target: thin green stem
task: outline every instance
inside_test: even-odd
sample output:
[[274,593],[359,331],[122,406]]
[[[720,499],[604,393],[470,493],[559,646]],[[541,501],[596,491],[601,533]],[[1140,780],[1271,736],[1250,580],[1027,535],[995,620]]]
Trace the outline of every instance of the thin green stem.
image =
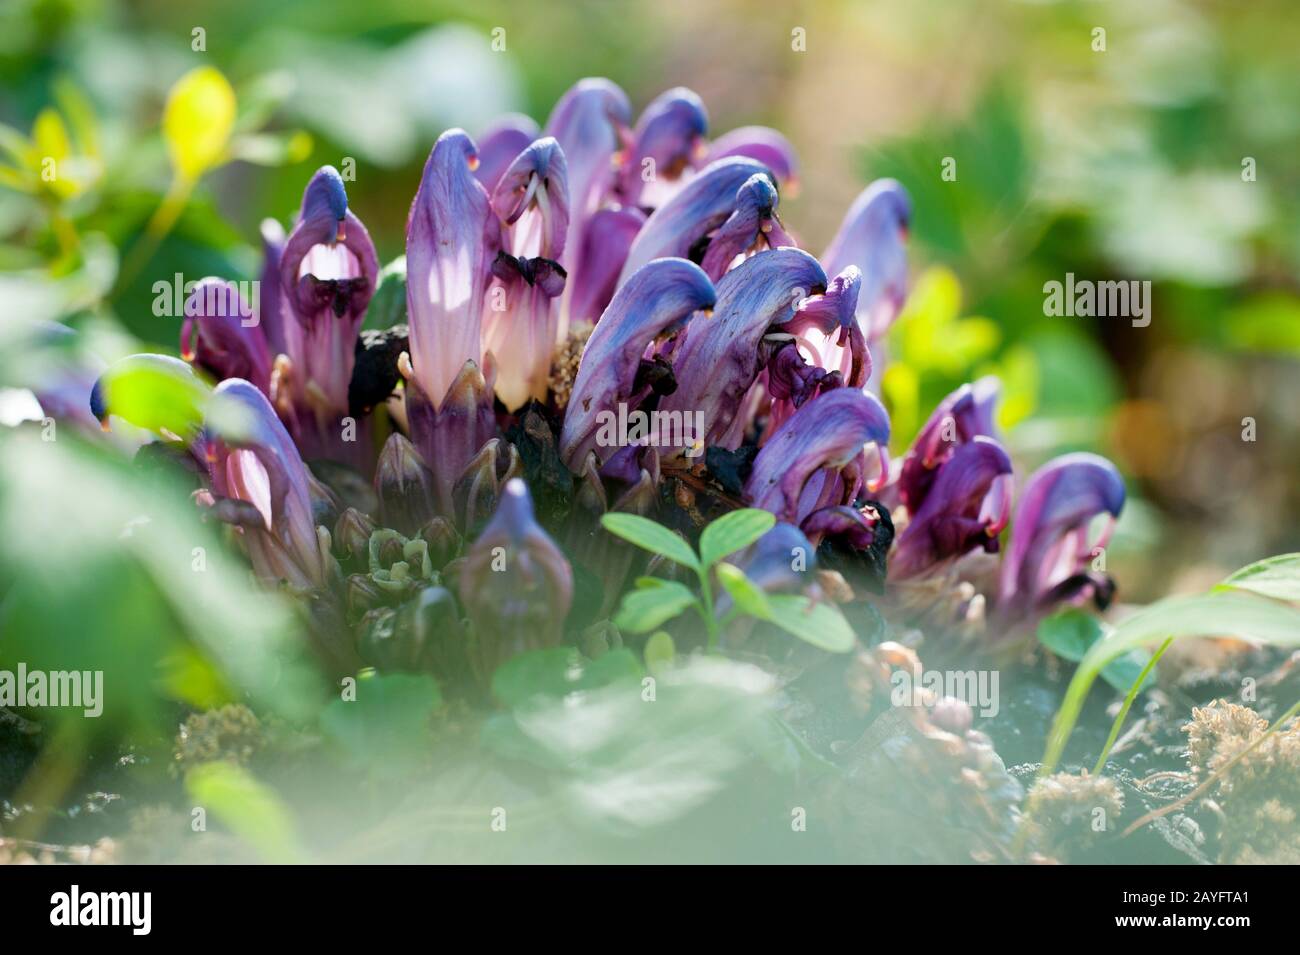
[[1141,688],[1158,660],[1172,643],[1174,638],[1170,636],[1153,655],[1130,688],[1117,717],[1113,723],[1108,738],[1092,771],[1093,776],[1100,774],[1117,739],[1126,717]]
[[703,607],[703,615],[708,636],[708,649],[712,651],[716,650],[719,637],[719,628],[718,623],[714,617],[714,608],[708,567],[701,566],[696,570],[700,583],[701,600]]

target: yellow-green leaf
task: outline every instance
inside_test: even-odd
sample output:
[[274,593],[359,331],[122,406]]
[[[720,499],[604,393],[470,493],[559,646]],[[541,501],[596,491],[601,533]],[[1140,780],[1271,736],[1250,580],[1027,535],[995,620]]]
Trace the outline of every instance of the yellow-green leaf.
[[236,120],[236,97],[233,89],[222,73],[214,67],[198,67],[185,75],[171,88],[163,114],[162,129],[171,161],[178,175],[184,180],[194,181],[225,159],[228,142]]

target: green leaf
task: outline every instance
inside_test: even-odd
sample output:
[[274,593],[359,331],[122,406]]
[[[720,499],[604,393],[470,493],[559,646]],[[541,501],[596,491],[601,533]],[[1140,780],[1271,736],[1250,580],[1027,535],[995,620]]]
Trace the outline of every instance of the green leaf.
[[716,572],[719,580],[730,596],[738,609],[749,616],[764,620],[770,620],[772,613],[767,596],[763,590],[756,585],[738,568],[731,564],[723,562],[717,565]]
[[363,328],[369,330],[385,329],[407,321],[407,281],[405,256],[401,256],[386,265],[380,272],[374,294],[368,306]]
[[1082,660],[1093,644],[1103,636],[1104,626],[1098,619],[1078,609],[1067,609],[1047,617],[1039,624],[1037,635],[1039,642],[1060,657],[1076,663]]
[[827,652],[842,653],[852,650],[856,641],[854,632],[840,611],[829,604],[815,602],[802,595],[776,595],[768,597],[770,615],[767,619],[785,631]]
[[277,864],[293,864],[307,861],[307,855],[299,840],[291,811],[277,793],[251,775],[247,770],[231,762],[217,761],[198,766],[186,775],[185,786],[194,804],[210,812],[236,835],[256,849],[267,862]]
[[[1037,634],[1040,643],[1062,658],[1076,663],[1082,660],[1093,645],[1112,629],[1096,618],[1080,610],[1071,608],[1057,613],[1040,622]],[[1113,687],[1122,692],[1128,690],[1148,663],[1149,654],[1135,648],[1114,659],[1102,669],[1101,676]],[[1143,689],[1152,681],[1148,679],[1143,681]]]
[[654,578],[643,578],[642,580],[656,580],[655,585],[643,586],[639,580],[637,589],[625,594],[614,620],[615,626],[632,633],[643,633],[651,631],[698,603],[695,594],[683,584],[673,581],[660,581]]
[[767,510],[752,508],[745,508],[728,513],[709,524],[703,531],[700,538],[700,552],[703,565],[708,567],[730,554],[749,546],[775,525],[775,516]]
[[1233,636],[1285,647],[1300,646],[1300,610],[1240,591],[1228,590],[1203,595],[1166,598],[1129,617],[1090,648],[1076,671],[1052,726],[1040,774],[1049,774],[1058,764],[1069,736],[1078,718],[1088,691],[1104,666],[1132,649],[1171,637]]
[[212,389],[197,376],[188,364],[176,359],[154,354],[138,354],[125,357],[111,365],[101,377],[100,384],[103,403],[108,412],[134,425],[159,434],[167,433],[183,439],[191,438],[202,425]]
[[602,516],[601,524],[609,532],[643,549],[663,556],[683,566],[699,572],[701,564],[690,546],[675,533],[661,524],[637,515],[624,513],[609,513]]
[[427,751],[430,740],[430,717],[443,703],[437,683],[428,675],[396,673],[383,675],[366,672],[357,679],[355,700],[337,699],[328,705],[321,715],[321,725],[325,735],[338,743],[353,763],[389,772],[399,771]]
[[665,631],[661,630],[651,635],[647,640],[644,648],[643,655],[646,667],[653,672],[658,672],[672,663],[676,655],[675,644],[670,634]]
[[57,442],[41,441],[39,434],[0,429],[0,578],[9,585],[0,607],[0,670],[24,660],[31,669],[103,671],[104,716],[86,720],[77,709],[67,714],[79,730],[99,734],[166,731],[174,699],[215,702],[223,686],[288,719],[305,719],[319,704],[319,674],[305,659],[299,631],[286,599],[251,586],[247,562],[224,547],[216,528],[199,520],[187,486],[168,470],[142,470],[109,447],[84,443],[73,431],[60,429]]
[[626,678],[639,678],[645,673],[635,655],[625,647],[611,650],[595,660],[586,659],[577,649],[570,647],[557,647],[526,652],[513,657],[496,669],[491,681],[493,696],[508,708],[517,707],[537,697],[560,698],[572,692],[592,689]]
[[202,66],[187,73],[170,89],[162,119],[162,131],[173,166],[181,180],[193,182],[214,166],[224,161],[228,142],[236,121],[236,99],[234,91],[223,74],[211,66]]
[[1243,590],[1285,601],[1300,601],[1300,552],[1276,556],[1253,563],[1235,572],[1216,587],[1216,591],[1233,590]]

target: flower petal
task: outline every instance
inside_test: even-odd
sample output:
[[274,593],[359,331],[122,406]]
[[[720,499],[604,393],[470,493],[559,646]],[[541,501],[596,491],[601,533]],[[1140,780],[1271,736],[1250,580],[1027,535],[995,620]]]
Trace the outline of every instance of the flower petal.
[[858,303],[859,320],[869,343],[879,338],[897,316],[906,295],[907,263],[904,243],[911,214],[911,201],[903,187],[896,180],[882,179],[872,183],[860,194],[850,208],[837,233],[821,257],[829,274],[836,274],[852,264],[862,271],[863,284]]
[[489,194],[494,190],[499,180],[518,155],[538,137],[539,127],[532,118],[522,114],[507,114],[493,123],[476,138],[479,148],[479,165],[474,171],[475,177]]
[[617,209],[602,209],[593,214],[582,237],[582,250],[577,260],[580,264],[576,276],[571,276],[568,315],[570,326],[586,321],[597,322],[613,297],[619,276],[635,237],[644,225],[647,216],[639,209],[625,207]]
[[670,358],[678,385],[677,390],[660,401],[661,410],[703,414],[707,429],[705,445],[719,444],[734,450],[742,438],[734,427],[743,401],[768,358],[762,342],[770,327],[789,321],[801,299],[825,289],[826,276],[817,260],[799,249],[785,248],[760,252],[728,272],[717,284],[717,303],[712,316],[697,316],[688,326]]
[[473,141],[461,130],[453,129],[440,136],[428,157],[407,224],[407,295],[412,369],[416,380],[435,410],[468,360],[481,365],[480,326],[484,294],[488,284],[492,260],[499,247],[499,225],[485,191],[470,170],[477,154]]
[[630,249],[619,280],[620,285],[642,266],[655,258],[666,257],[690,258],[704,240],[730,217],[736,208],[741,187],[755,174],[769,175],[766,168],[756,161],[745,157],[731,157],[712,164],[690,181],[685,187],[651,215]]
[[[890,431],[888,414],[875,396],[855,389],[841,388],[818,396],[799,409],[759,451],[745,485],[746,498],[754,505],[773,511],[780,519],[798,523],[811,512],[822,507],[854,502],[864,482],[864,447],[873,442],[879,450],[882,465],[888,465],[884,457]],[[834,472],[845,470],[842,477]]]
[[1029,477],[1015,513],[1010,540],[1001,570],[1000,610],[1011,613],[1031,611],[1045,594],[1076,573],[1092,559],[1094,548],[1105,543],[1090,543],[1086,537],[1092,519],[1105,513],[1117,519],[1125,502],[1125,487],[1119,472],[1111,462],[1095,454],[1073,453],[1053,459]]

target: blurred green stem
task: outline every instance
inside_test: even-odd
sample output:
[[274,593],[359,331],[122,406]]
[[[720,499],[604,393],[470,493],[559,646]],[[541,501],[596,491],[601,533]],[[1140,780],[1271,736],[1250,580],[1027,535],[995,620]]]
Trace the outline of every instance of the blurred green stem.
[[114,296],[127,286],[153,257],[162,241],[174,227],[187,205],[196,184],[195,180],[178,175],[173,180],[161,202],[146,226],[144,233],[132,247],[126,258],[114,288]]

